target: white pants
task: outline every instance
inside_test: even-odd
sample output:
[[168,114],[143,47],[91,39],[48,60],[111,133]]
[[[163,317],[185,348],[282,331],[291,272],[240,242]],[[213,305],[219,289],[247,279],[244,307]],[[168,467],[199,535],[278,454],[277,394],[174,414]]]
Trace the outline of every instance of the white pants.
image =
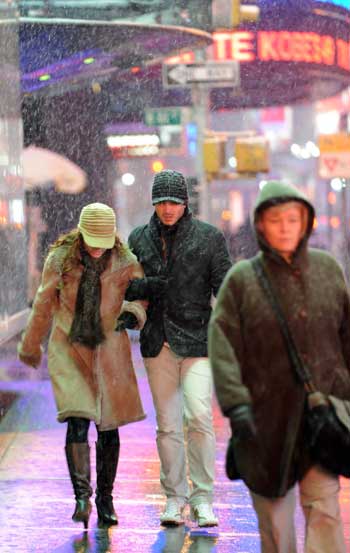
[[[320,466],[313,466],[299,483],[300,501],[305,517],[305,553],[346,553],[346,549],[338,497],[340,487],[338,478],[325,471]],[[296,503],[296,489],[292,488],[283,498],[272,499],[263,497],[250,492],[255,510],[258,518],[262,553],[297,553],[294,523],[294,515]]]
[[[160,480],[166,496],[173,497],[185,502],[189,499],[192,505],[204,502],[212,503],[215,459],[215,436],[213,428],[212,405],[213,386],[211,368],[207,358],[180,358],[165,344],[157,357],[144,359],[157,418],[157,444],[161,465],[161,471]],[[187,451],[189,474],[193,486],[190,494],[188,485],[185,447],[184,422],[187,428]]]

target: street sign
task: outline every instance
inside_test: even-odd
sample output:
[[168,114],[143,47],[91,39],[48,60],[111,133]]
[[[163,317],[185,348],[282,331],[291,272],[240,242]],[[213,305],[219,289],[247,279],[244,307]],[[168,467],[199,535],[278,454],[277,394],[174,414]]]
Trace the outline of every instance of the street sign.
[[235,87],[239,86],[239,63],[235,61],[213,62],[209,61],[204,63],[182,64],[163,64],[162,72],[163,80],[163,86],[167,88],[180,87],[190,87],[191,85],[200,83],[215,86],[226,86]]
[[172,108],[146,108],[144,115],[144,120],[146,125],[151,126],[174,125],[181,125],[181,108],[177,107]]
[[319,135],[318,139],[319,145],[320,153],[326,153],[343,152],[350,151],[350,134],[343,132],[344,133],[327,134]]
[[350,178],[350,134],[346,133],[335,133],[337,134],[323,135],[319,135],[319,147],[320,151],[319,164],[319,176],[322,178],[329,179],[337,177],[342,178]]

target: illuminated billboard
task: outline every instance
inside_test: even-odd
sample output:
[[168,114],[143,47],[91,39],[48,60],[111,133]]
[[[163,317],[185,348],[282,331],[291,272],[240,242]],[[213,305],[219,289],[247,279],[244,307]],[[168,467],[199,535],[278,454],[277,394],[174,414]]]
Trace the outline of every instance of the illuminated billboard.
[[350,9],[350,0],[317,0],[318,2],[323,3],[339,6],[348,9]]
[[319,99],[333,96],[350,85],[350,18],[343,8],[350,8],[350,0],[281,0],[277,2],[270,0],[257,0],[261,10],[259,22],[252,24],[243,24],[235,30],[219,30],[213,33],[213,60],[222,62],[238,61],[240,65],[241,86],[229,89],[218,88],[211,91],[212,109],[223,107],[229,108],[242,107],[264,107],[274,105],[285,105],[306,100],[315,101]]
[[330,68],[336,68],[350,73],[350,45],[348,41],[328,35],[324,35],[314,32],[309,32],[280,30],[278,31],[259,31],[255,32],[247,31],[220,32],[214,33],[214,58],[219,61],[225,61],[232,60],[242,62],[252,62],[256,61],[267,62],[287,62],[302,63]]
[[289,9],[293,10],[298,9],[312,9],[316,7],[321,4],[331,8],[333,7],[342,8],[350,10],[350,0],[255,0],[251,0],[251,3],[256,3],[263,10],[273,9],[277,9],[281,7],[284,9]]

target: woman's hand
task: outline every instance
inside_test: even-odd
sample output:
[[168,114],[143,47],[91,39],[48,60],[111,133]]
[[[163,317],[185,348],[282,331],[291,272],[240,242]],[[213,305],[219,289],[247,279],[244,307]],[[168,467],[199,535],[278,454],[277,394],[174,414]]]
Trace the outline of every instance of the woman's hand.
[[232,434],[239,440],[246,440],[254,438],[256,436],[257,432],[252,411],[251,406],[247,404],[243,404],[235,407],[229,411],[228,415],[230,419]]
[[38,368],[41,362],[43,350],[41,346],[39,346],[39,349],[35,351],[29,352],[31,353],[23,351],[22,346],[22,342],[18,342],[17,349],[18,357],[20,361],[29,366],[33,368]]

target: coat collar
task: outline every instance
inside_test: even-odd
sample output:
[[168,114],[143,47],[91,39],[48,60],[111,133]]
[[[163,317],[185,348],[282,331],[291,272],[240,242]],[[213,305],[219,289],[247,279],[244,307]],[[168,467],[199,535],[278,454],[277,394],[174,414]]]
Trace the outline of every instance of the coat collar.
[[307,240],[302,240],[297,249],[294,253],[292,257],[290,264],[275,250],[265,243],[265,247],[261,248],[264,257],[273,263],[288,268],[289,266],[290,270],[300,269],[306,266],[307,262]]
[[[187,240],[192,224],[192,213],[187,207],[184,214],[178,222],[173,227],[169,227],[169,231],[174,230],[173,244],[170,258],[168,262],[168,268],[171,267],[175,260],[181,253],[186,245]],[[159,254],[162,258],[163,245],[161,237],[161,223],[155,211],[149,222],[149,230],[152,241],[155,245]]]

